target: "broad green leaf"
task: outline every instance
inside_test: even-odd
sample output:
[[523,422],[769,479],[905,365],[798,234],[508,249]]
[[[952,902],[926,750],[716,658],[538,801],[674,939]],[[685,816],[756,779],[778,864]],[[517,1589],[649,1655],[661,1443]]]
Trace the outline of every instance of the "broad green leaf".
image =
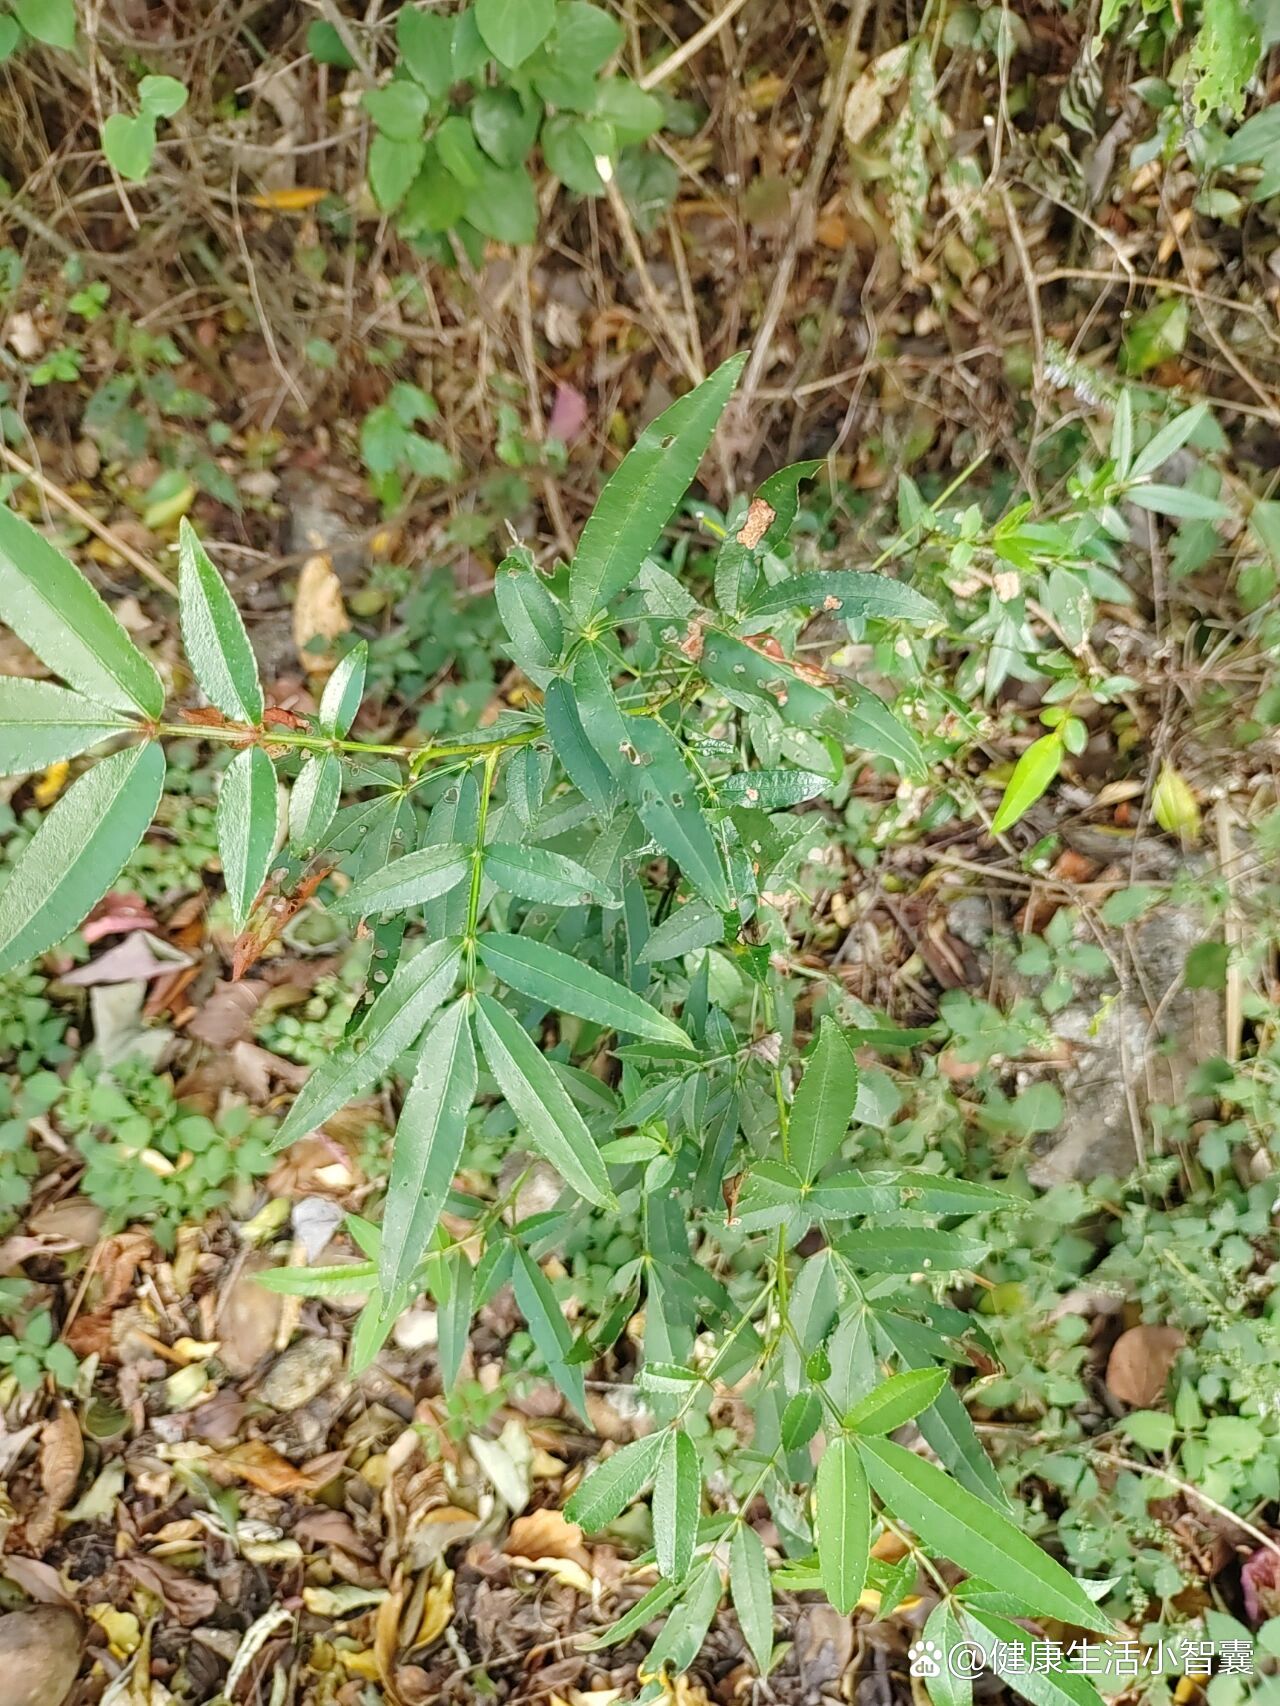
[[330,1115],[365,1092],[390,1070],[400,1055],[417,1040],[434,1011],[442,1004],[454,985],[461,954],[456,940],[434,941],[396,971],[372,1003],[360,1028],[314,1069],[294,1101],[272,1147],[284,1148],[320,1126]]
[[517,1020],[491,997],[482,993],[476,997],[476,1024],[478,1039],[487,1064],[530,1145],[548,1161],[574,1190],[598,1207],[617,1208],[617,1203],[596,1141],[545,1056]]
[[1059,772],[1064,752],[1060,731],[1054,730],[1033,741],[1020,756],[1010,777],[992,823],[992,833],[999,834],[1013,826],[1044,793]]
[[183,647],[200,685],[210,702],[232,721],[256,724],[262,720],[264,703],[257,665],[242,619],[222,579],[185,517],[180,524],[180,612]]
[[156,119],[150,115],[116,112],[108,116],[102,126],[101,139],[103,153],[110,164],[120,176],[131,182],[144,182],[153,162],[157,142]]
[[158,743],[145,743],[106,757],[75,782],[48,812],[0,891],[0,975],[26,962],[60,942],[79,925],[108,888],[143,837],[159,803],[165,772],[164,754]]
[[611,129],[597,120],[586,119],[567,113],[559,113],[549,119],[541,130],[540,142],[546,167],[567,188],[582,196],[597,197],[605,194],[606,186],[598,161],[609,161],[616,152],[616,139]]
[[525,1319],[535,1346],[545,1363],[554,1383],[582,1418],[586,1420],[586,1395],[582,1368],[569,1362],[573,1339],[550,1284],[543,1272],[524,1247],[520,1246],[516,1252],[512,1281],[517,1303]]
[[881,1274],[942,1273],[975,1269],[989,1252],[989,1244],[960,1233],[917,1227],[866,1227],[839,1240],[837,1247],[859,1270]]
[[186,85],[176,78],[165,75],[147,75],[140,80],[137,91],[140,109],[143,113],[158,117],[172,117],[186,106],[189,94]]
[[925,625],[943,620],[937,605],[914,589],[885,575],[860,571],[837,570],[802,573],[777,583],[751,601],[750,612],[754,617],[796,607],[817,609],[845,619],[869,618],[905,621]]
[[1081,1585],[1004,1514],[963,1487],[936,1466],[886,1439],[863,1439],[857,1444],[873,1487],[893,1515],[910,1526],[928,1548],[984,1581],[994,1582],[1023,1601],[1030,1613],[1047,1615],[1095,1631],[1110,1633],[1113,1626],[1098,1610]]
[[768,1563],[763,1544],[755,1530],[744,1519],[736,1524],[731,1538],[729,1559],[731,1596],[744,1640],[762,1677],[767,1674],[773,1648],[773,1602]]
[[1249,118],[1227,141],[1220,157],[1220,164],[1229,167],[1244,164],[1262,164],[1273,158],[1280,149],[1280,105],[1270,104]]
[[858,1090],[858,1071],[852,1053],[835,1022],[825,1017],[820,1024],[818,1039],[809,1056],[789,1117],[789,1158],[805,1180],[811,1180],[838,1151],[849,1130]]
[[365,89],[361,102],[372,118],[379,133],[390,139],[407,143],[420,141],[429,103],[427,95],[417,82],[406,79],[394,79],[380,87]]
[[127,718],[76,693],[43,681],[0,675],[0,776],[26,774],[43,770],[52,763],[75,757],[102,741],[132,726]]
[[780,1422],[780,1438],[784,1450],[790,1452],[807,1445],[817,1432],[822,1420],[822,1407],[820,1399],[814,1390],[797,1394],[788,1401]]
[[445,1203],[462,1154],[468,1112],[476,1094],[477,1072],[466,1000],[458,1000],[444,1010],[420,1044],[419,1063],[396,1128],[384,1215],[379,1280],[388,1302],[401,1307],[411,1296],[413,1279]]
[[588,802],[597,818],[603,819],[609,817],[617,791],[610,772],[586,736],[573,688],[567,680],[557,677],[547,684],[544,697],[544,714],[548,736],[556,756],[569,779]]
[[530,244],[537,235],[539,212],[536,190],[533,180],[525,167],[500,169],[482,155],[483,164],[478,183],[466,193],[465,212],[467,220],[484,234],[501,242],[516,244]]
[[598,1025],[646,1039],[687,1047],[689,1040],[683,1030],[644,999],[607,976],[558,949],[529,938],[489,932],[479,937],[479,955],[485,966],[512,989],[555,1010],[589,1020]]
[[338,662],[325,684],[319,705],[318,720],[321,729],[337,737],[346,737],[358,711],[364,688],[367,659],[367,643],[361,640]]
[[742,353],[730,359],[692,391],[672,405],[643,431],[634,446],[607,482],[584,530],[570,572],[569,596],[572,613],[583,625],[629,585],[692,481],[747,357]]
[[423,903],[449,892],[470,872],[472,860],[471,850],[456,842],[426,846],[392,861],[356,884],[334,903],[335,910],[348,915],[362,916],[400,911]]
[[[962,1625],[952,1616],[958,1638],[976,1642],[985,1655],[987,1666],[1006,1683],[1011,1690],[1036,1706],[1102,1706],[1102,1698],[1096,1685],[1084,1674],[1066,1667],[1035,1669],[1012,1662],[1012,1654],[1027,1646],[1025,1629],[997,1613],[965,1605]],[[939,1706],[964,1706],[963,1701],[944,1698],[939,1700]],[[930,1682],[930,1694],[934,1694],[935,1684]]]
[[216,819],[218,848],[235,929],[242,931],[265,880],[274,854],[279,826],[279,799],[274,766],[262,747],[251,747],[238,752],[223,775],[218,795]]
[[334,819],[341,789],[341,764],[333,753],[311,755],[304,763],[290,793],[289,808],[290,850],[300,857],[309,857],[318,847]]
[[157,673],[80,571],[36,530],[12,512],[0,506],[0,610],[4,621],[49,668],[89,699],[116,709],[158,718],[164,709],[164,690]]
[[617,897],[590,872],[570,858],[543,848],[495,842],[484,851],[485,873],[505,892],[541,904],[562,907],[581,907],[593,903],[616,904]]
[[769,769],[739,772],[716,779],[714,786],[722,801],[745,805],[769,812],[787,809],[831,791],[834,785],[831,778],[805,769]]
[[659,1571],[664,1577],[679,1580],[686,1576],[692,1563],[700,1513],[701,1475],[697,1449],[691,1437],[679,1427],[666,1430],[656,1474],[652,1505],[655,1545]]
[[426,156],[426,144],[421,136],[405,139],[389,135],[378,129],[369,145],[367,168],[368,184],[379,210],[390,212],[399,207],[416,181]]
[[548,36],[555,22],[555,0],[476,0],[475,11],[476,25],[485,44],[504,67],[512,69],[522,64]]
[[864,1589],[871,1542],[871,1506],[867,1477],[854,1442],[841,1434],[828,1445],[819,1464],[815,1481],[815,1508],[817,1547],[823,1589],[832,1606],[843,1616],[850,1615]]
[[665,1435],[659,1432],[644,1436],[623,1446],[593,1469],[567,1502],[564,1514],[569,1521],[577,1524],[590,1534],[600,1531],[638,1498],[654,1478]]
[[405,4],[398,12],[396,18],[396,38],[401,62],[433,101],[447,94],[453,82],[451,55],[454,20],[436,10]]
[[26,32],[36,40],[46,45],[69,50],[75,46],[76,34],[75,0],[12,0],[13,13]]
[[909,1370],[890,1377],[852,1408],[844,1418],[844,1426],[852,1432],[867,1434],[888,1434],[905,1424],[934,1403],[948,1379],[945,1368]]
[[667,1615],[661,1630],[641,1668],[641,1678],[666,1672],[672,1675],[682,1674],[694,1662],[702,1648],[722,1595],[722,1582],[719,1568],[714,1560],[707,1560],[690,1579],[678,1601]]

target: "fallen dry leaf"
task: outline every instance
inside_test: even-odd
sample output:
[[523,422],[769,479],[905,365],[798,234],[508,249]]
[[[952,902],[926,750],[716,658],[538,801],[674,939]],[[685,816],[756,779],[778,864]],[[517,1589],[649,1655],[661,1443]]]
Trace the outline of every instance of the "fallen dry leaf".
[[513,1522],[501,1549],[509,1555],[525,1559],[570,1558],[587,1569],[590,1565],[590,1556],[583,1542],[583,1532],[579,1526],[567,1520],[560,1511],[548,1507],[520,1515]]
[[273,1495],[315,1491],[333,1479],[345,1461],[347,1453],[343,1450],[326,1453],[297,1468],[264,1441],[253,1440],[237,1446],[210,1460],[209,1466],[216,1475],[220,1470],[247,1482],[260,1491]]
[[69,1405],[62,1404],[44,1425],[41,1436],[40,1471],[42,1497],[26,1523],[24,1534],[26,1545],[34,1553],[42,1552],[53,1535],[58,1514],[69,1501],[74,1490],[83,1461],[83,1442],[77,1417]]
[[340,581],[328,557],[321,553],[306,560],[299,577],[293,614],[293,632],[295,644],[304,668],[310,673],[326,673],[333,668],[335,659],[331,649],[311,649],[314,641],[333,642],[351,626],[343,601]]
[[143,1556],[133,1556],[122,1561],[122,1568],[138,1582],[162,1599],[169,1610],[182,1625],[192,1627],[211,1617],[219,1604],[219,1594],[211,1584],[196,1579],[162,1560]]
[[83,1626],[77,1613],[66,1606],[38,1605],[0,1616],[0,1665],[4,1706],[59,1706],[69,1693],[79,1667]]
[[1174,1327],[1144,1324],[1131,1328],[1119,1336],[1111,1352],[1106,1369],[1106,1384],[1113,1397],[1136,1408],[1150,1408],[1163,1398],[1170,1372],[1179,1352],[1186,1343],[1185,1333]]

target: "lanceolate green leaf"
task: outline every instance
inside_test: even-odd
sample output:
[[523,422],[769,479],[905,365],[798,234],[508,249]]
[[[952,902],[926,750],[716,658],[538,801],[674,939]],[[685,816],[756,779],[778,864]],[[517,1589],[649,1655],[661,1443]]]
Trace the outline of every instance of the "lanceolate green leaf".
[[743,1637],[762,1676],[767,1673],[773,1646],[773,1603],[768,1563],[763,1544],[755,1530],[744,1520],[735,1526],[730,1543],[730,1584],[732,1599]]
[[186,519],[180,523],[180,616],[184,649],[201,687],[211,703],[232,721],[256,724],[262,719],[264,704],[256,661],[241,617],[223,581]]
[[531,1146],[543,1155],[573,1189],[597,1206],[616,1208],[617,1204],[596,1141],[544,1055],[518,1021],[491,997],[481,993],[476,999],[476,1024],[478,1039],[487,1064]]
[[1060,732],[1055,730],[1031,742],[1018,759],[992,823],[992,832],[998,834],[1013,826],[1045,791],[1057,774],[1062,762],[1064,750]]
[[570,780],[583,796],[598,818],[606,818],[610,813],[617,791],[612,775],[586,736],[575,696],[569,681],[555,677],[546,687],[543,707],[548,735],[556,755]]
[[1045,1615],[1108,1634],[1112,1627],[1077,1581],[1002,1513],[961,1486],[936,1466],[886,1439],[863,1439],[858,1445],[870,1482],[890,1513],[910,1526],[931,1551],[987,1582],[997,1583],[1024,1602],[1029,1613]]
[[833,1607],[843,1615],[850,1615],[865,1586],[871,1539],[871,1507],[867,1477],[853,1442],[841,1434],[828,1445],[818,1466],[815,1484],[815,1505],[818,1555],[823,1589]]
[[393,1307],[408,1301],[414,1275],[437,1223],[462,1154],[468,1111],[475,1097],[477,1074],[466,1001],[456,1001],[441,1014],[422,1041],[417,1070],[397,1124],[384,1216],[379,1278],[383,1293]]
[[753,617],[796,607],[820,610],[845,619],[866,618],[906,621],[924,625],[941,620],[941,612],[933,602],[910,587],[887,576],[868,572],[838,570],[827,572],[818,571],[800,574],[771,586],[751,601],[750,612]]
[[494,933],[479,936],[479,955],[486,967],[511,988],[546,1006],[637,1037],[688,1047],[688,1038],[679,1026],[639,996],[607,976],[558,949],[530,938]]
[[657,1432],[626,1444],[591,1471],[566,1504],[565,1513],[567,1519],[579,1525],[588,1533],[598,1532],[635,1501],[654,1478],[665,1437],[663,1433]]
[[697,1535],[701,1490],[701,1479],[697,1449],[689,1435],[677,1427],[666,1431],[656,1476],[653,1500],[654,1537],[659,1570],[662,1575],[678,1580],[686,1575],[691,1565]]
[[666,1668],[673,1674],[679,1674],[690,1666],[701,1650],[722,1595],[722,1584],[718,1564],[708,1559],[689,1579],[677,1603],[669,1613],[646,1661],[646,1669],[656,1673]]
[[336,910],[349,915],[360,916],[398,911],[426,902],[449,892],[470,872],[471,851],[456,842],[426,846],[392,861],[353,886],[336,904]]
[[266,879],[275,848],[279,824],[279,800],[274,765],[262,749],[255,746],[238,752],[224,774],[218,796],[216,823],[218,846],[235,929],[243,929],[256,897]]
[[667,409],[642,432],[636,443],[608,481],[584,530],[570,572],[569,602],[578,623],[585,623],[629,585],[692,481],[746,358],[744,353],[731,358],[691,392]]
[[845,1417],[844,1426],[854,1432],[874,1435],[891,1433],[934,1403],[949,1378],[944,1368],[907,1370],[891,1377],[853,1407]]
[[501,890],[537,903],[562,907],[578,907],[596,903],[616,902],[616,896],[589,871],[572,859],[544,848],[495,842],[485,850],[485,872]]
[[1005,1681],[1012,1690],[1036,1706],[1101,1706],[1101,1697],[1095,1684],[1085,1675],[1064,1667],[1036,1669],[1013,1662],[1012,1657],[1019,1647],[1026,1647],[1026,1630],[996,1613],[965,1606],[962,1621],[953,1618],[958,1639],[975,1641],[985,1654],[988,1667]]
[[824,1018],[793,1103],[789,1124],[789,1157],[804,1179],[811,1180],[838,1151],[850,1127],[857,1096],[858,1072],[853,1055],[834,1020]]
[[300,1091],[278,1133],[274,1147],[283,1148],[311,1132],[337,1110],[365,1092],[390,1070],[399,1056],[417,1040],[434,1011],[442,1004],[454,985],[461,956],[459,944],[451,939],[430,944],[397,970],[372,1003],[358,1031],[316,1067]]
[[321,843],[336,813],[341,787],[341,764],[334,753],[321,753],[308,758],[304,763],[290,793],[289,808],[289,830],[291,850],[301,857],[308,857]]
[[164,706],[164,689],[155,670],[80,571],[24,520],[0,506],[0,615],[45,665],[86,697],[116,709],[159,718]]
[[572,1336],[547,1277],[522,1245],[517,1251],[512,1279],[517,1303],[524,1316],[535,1345],[556,1385],[582,1418],[587,1418],[584,1376],[581,1366],[569,1364],[568,1357],[573,1345]]
[[165,771],[164,754],[156,743],[146,743],[105,758],[75,782],[49,811],[0,891],[0,975],[62,941],[84,918],[109,887],[148,829],[160,799]]
[[359,707],[364,687],[367,659],[367,645],[362,639],[336,665],[324,687],[319,707],[318,720],[321,728],[338,737],[343,737],[348,733]]
[[74,757],[131,725],[123,715],[49,682],[0,675],[0,776],[37,772],[57,761]]

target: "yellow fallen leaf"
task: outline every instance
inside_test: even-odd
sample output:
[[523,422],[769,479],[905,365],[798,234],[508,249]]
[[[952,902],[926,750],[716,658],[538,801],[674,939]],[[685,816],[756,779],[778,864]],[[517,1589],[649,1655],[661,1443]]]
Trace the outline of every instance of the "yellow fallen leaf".
[[106,1633],[110,1654],[119,1661],[126,1659],[138,1648],[141,1640],[141,1626],[136,1615],[118,1610],[109,1603],[103,1602],[88,1607],[88,1615]]
[[424,1601],[422,1622],[412,1645],[416,1647],[426,1646],[440,1637],[451,1622],[454,1608],[454,1571],[445,1569],[440,1579],[427,1590]]
[[297,186],[269,191],[250,198],[251,205],[266,210],[284,212],[298,212],[310,209],[325,199],[331,192],[327,188],[314,186]]
[[336,660],[329,644],[350,629],[351,623],[344,605],[340,582],[328,557],[320,553],[305,562],[299,577],[293,613],[294,641],[304,668],[310,673],[329,673]]
[[337,1655],[344,1667],[360,1678],[377,1683],[381,1678],[375,1653],[371,1650],[351,1651],[339,1650]]
[[570,1559],[548,1557],[533,1559],[515,1556],[511,1562],[519,1568],[532,1570],[550,1575],[559,1585],[566,1586],[587,1597],[594,1597],[598,1586],[582,1566]]
[[215,1354],[220,1348],[220,1341],[198,1341],[189,1337],[181,1337],[175,1341],[171,1348],[174,1357],[183,1365],[193,1361],[205,1359]]
[[69,774],[69,763],[64,760],[59,760],[48,767],[34,787],[33,792],[36,804],[43,808],[50,806],[58,797],[65,787]]

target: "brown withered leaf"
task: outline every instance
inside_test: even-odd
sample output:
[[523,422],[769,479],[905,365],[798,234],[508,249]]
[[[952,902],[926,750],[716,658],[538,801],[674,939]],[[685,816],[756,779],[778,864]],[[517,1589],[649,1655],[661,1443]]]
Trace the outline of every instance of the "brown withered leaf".
[[757,497],[752,499],[744,522],[737,535],[737,542],[749,549],[755,549],[762,541],[776,517],[776,511],[763,499]]
[[62,1404],[45,1423],[41,1435],[40,1461],[41,1498],[25,1525],[24,1538],[28,1549],[36,1554],[43,1551],[54,1534],[58,1514],[69,1501],[74,1491],[83,1461],[83,1442],[77,1417],[69,1405]]
[[347,1453],[341,1450],[326,1453],[299,1467],[292,1464],[263,1440],[252,1440],[239,1445],[209,1460],[209,1468],[221,1480],[221,1473],[246,1481],[257,1490],[276,1496],[292,1493],[313,1492],[332,1480],[345,1461]]
[[373,1563],[375,1554],[357,1532],[350,1518],[344,1512],[320,1508],[307,1511],[300,1517],[291,1530],[293,1537],[301,1543],[309,1543],[322,1548],[337,1548],[359,1561]]
[[501,1549],[509,1556],[533,1560],[552,1558],[572,1560],[586,1569],[590,1569],[591,1557],[583,1541],[583,1532],[579,1526],[567,1520],[559,1510],[543,1508],[520,1515],[513,1520]]
[[198,1580],[160,1559],[138,1555],[122,1560],[122,1568],[139,1583],[161,1598],[174,1617],[186,1627],[193,1627],[211,1617],[220,1602],[218,1592],[211,1584]]
[[1169,1375],[1178,1354],[1186,1343],[1185,1334],[1175,1327],[1143,1324],[1134,1327],[1121,1334],[1111,1351],[1106,1370],[1106,1384],[1113,1397],[1136,1408],[1149,1408],[1160,1402],[1164,1395]]
[[332,642],[348,630],[351,624],[343,602],[340,581],[328,557],[321,553],[306,560],[299,577],[293,612],[294,641],[303,666],[308,672],[323,673],[333,668],[334,659],[331,649],[310,649],[316,640]]

